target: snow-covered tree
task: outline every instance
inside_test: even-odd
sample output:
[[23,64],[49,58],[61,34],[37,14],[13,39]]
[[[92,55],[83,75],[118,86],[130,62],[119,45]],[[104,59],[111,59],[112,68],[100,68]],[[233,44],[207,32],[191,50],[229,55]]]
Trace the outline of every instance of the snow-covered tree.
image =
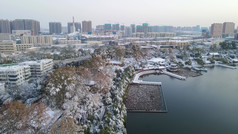
[[95,86],[99,91],[99,92],[106,93],[109,91],[112,85],[112,78],[109,73],[108,75],[103,72],[99,72],[95,77],[94,79],[96,83]]
[[71,67],[63,67],[55,70],[54,74],[51,74],[49,78],[48,77],[48,82],[47,86],[45,90],[47,97],[50,101],[49,101],[52,106],[55,106],[59,108],[63,105],[64,101],[65,97],[66,99],[66,94],[68,90],[71,90],[75,88],[75,83],[77,78],[75,68]]
[[142,57],[143,55],[141,51],[139,46],[137,45],[133,45],[132,47],[133,57],[137,60],[135,61],[139,61]]
[[75,123],[74,124],[74,119],[69,117],[64,117],[62,118],[56,123],[52,126],[51,133],[54,134],[72,134],[76,133],[77,129],[76,129],[77,127]]
[[46,108],[46,105],[41,102],[32,104],[28,106],[18,101],[11,101],[9,102],[3,106],[0,112],[0,121],[1,119],[0,126],[0,133],[15,133],[18,131],[22,131],[29,128],[34,127],[36,127],[34,128],[36,131],[40,129],[42,127],[38,127],[37,129],[37,126],[42,126],[43,121],[48,118],[45,115],[44,117],[44,112]]
[[117,47],[115,50],[115,53],[118,60],[121,60],[125,55],[125,49],[121,47]]

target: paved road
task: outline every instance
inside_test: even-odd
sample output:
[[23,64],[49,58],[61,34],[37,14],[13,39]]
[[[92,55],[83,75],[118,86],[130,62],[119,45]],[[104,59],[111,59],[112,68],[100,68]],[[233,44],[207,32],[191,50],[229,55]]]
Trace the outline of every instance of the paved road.
[[92,57],[89,55],[87,56],[81,57],[68,59],[62,60],[54,60],[54,64],[59,64],[57,63],[66,64],[73,62],[77,62],[89,59]]

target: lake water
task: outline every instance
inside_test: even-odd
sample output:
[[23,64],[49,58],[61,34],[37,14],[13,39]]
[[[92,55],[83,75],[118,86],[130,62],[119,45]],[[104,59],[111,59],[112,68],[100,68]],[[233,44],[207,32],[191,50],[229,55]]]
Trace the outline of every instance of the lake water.
[[165,99],[168,109],[168,113],[128,113],[127,122],[127,130],[128,134],[238,134],[238,69],[235,70],[217,67],[208,70],[208,72],[203,74],[202,76],[189,78],[183,81],[163,75],[152,75],[144,76],[141,80],[148,81],[162,82],[162,87],[164,94]]

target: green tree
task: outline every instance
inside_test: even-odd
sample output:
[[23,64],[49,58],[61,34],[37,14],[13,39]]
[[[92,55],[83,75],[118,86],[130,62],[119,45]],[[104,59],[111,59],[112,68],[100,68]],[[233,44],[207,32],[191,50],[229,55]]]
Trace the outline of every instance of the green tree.
[[233,41],[232,44],[232,49],[237,49],[236,43]]
[[178,62],[178,66],[180,67],[184,67],[184,64],[182,62]]
[[205,63],[204,62],[201,58],[198,58],[197,61],[198,64],[202,66],[204,66]]
[[218,44],[220,45],[222,49],[237,49],[236,43],[234,41],[230,43],[228,42],[222,42]]
[[217,51],[217,46],[218,45],[214,44],[210,46],[210,50],[213,51]]
[[192,64],[191,60],[189,60],[185,62],[185,65],[192,65]]

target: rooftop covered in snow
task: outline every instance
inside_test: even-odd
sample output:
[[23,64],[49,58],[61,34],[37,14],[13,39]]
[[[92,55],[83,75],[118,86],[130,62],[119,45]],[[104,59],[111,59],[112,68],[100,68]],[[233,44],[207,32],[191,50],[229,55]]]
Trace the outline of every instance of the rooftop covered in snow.
[[28,65],[13,65],[15,66],[10,66],[0,67],[0,72],[12,71],[16,71],[20,69],[23,69],[29,67]]
[[165,59],[159,58],[153,58],[147,61],[149,62],[153,62],[157,63],[161,62],[165,62]]
[[23,65],[25,64],[30,65],[42,64],[47,63],[53,61],[52,59],[41,59],[43,60],[33,61],[26,61],[19,64]]

